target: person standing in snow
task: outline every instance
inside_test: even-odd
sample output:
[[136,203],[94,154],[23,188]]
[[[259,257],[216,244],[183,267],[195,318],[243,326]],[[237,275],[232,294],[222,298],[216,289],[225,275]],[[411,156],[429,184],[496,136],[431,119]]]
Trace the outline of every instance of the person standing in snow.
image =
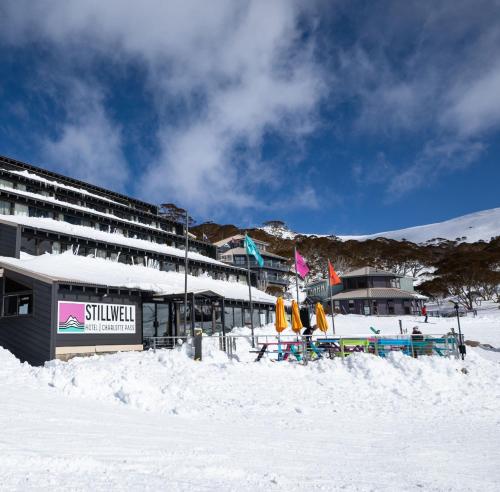
[[316,323],[315,325],[305,328],[302,334],[306,342],[306,347],[311,348],[312,335],[317,328],[317,327]]
[[426,324],[428,321],[428,317],[427,308],[425,304],[424,304],[421,311],[422,315],[425,318],[424,321]]
[[[418,328],[416,325],[415,327],[413,327],[411,338],[412,342],[421,342],[425,339],[422,333]],[[414,358],[418,358],[418,347],[416,347],[412,345],[412,355]]]

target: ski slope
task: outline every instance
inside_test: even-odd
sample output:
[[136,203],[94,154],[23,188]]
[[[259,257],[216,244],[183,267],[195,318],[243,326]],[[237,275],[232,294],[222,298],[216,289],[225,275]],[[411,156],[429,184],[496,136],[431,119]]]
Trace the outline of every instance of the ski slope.
[[[441,222],[425,225],[365,235],[338,235],[331,233],[342,240],[355,240],[362,241],[382,237],[389,239],[400,240],[404,239],[416,243],[422,243],[439,238],[451,240],[455,240],[459,237],[462,242],[476,242],[480,240],[489,241],[493,237],[500,236],[500,208],[495,208],[469,214],[456,218]],[[283,239],[293,239],[298,235],[324,237],[328,237],[328,235],[320,234],[301,234],[293,232],[285,227],[264,227],[261,229],[270,234]]]
[[463,241],[468,242],[476,242],[480,240],[488,241],[493,237],[500,235],[500,208],[496,208],[470,214],[442,222],[403,229],[392,231],[388,231],[375,234],[354,236],[339,236],[343,240],[364,240],[379,237],[384,237],[389,239],[400,240],[404,239],[416,243],[422,243],[437,238],[452,240],[459,238],[466,237]]
[[[250,491],[330,491],[497,490],[500,479],[500,359],[488,360],[483,349],[471,349],[465,362],[452,359],[395,355],[385,359],[359,353],[346,359],[316,361],[304,366],[291,362],[252,361],[247,338],[237,339],[237,360],[230,360],[206,339],[203,362],[195,362],[182,350],[103,355],[49,363],[39,369],[20,363],[8,352],[0,348],[0,420],[3,424],[0,440],[0,481],[2,490],[37,491],[89,490]],[[365,333],[372,325],[388,332],[397,319],[340,315],[336,320],[338,331]],[[477,333],[495,331],[496,312],[464,322],[467,338],[477,338]],[[449,319],[425,327],[437,331],[448,328]],[[419,320],[405,317],[404,326],[410,327]],[[259,331],[272,333],[272,325]]]

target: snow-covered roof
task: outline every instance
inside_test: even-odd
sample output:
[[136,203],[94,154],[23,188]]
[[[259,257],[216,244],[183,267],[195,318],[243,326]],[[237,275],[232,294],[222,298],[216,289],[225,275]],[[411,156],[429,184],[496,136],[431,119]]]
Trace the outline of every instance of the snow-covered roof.
[[334,300],[359,299],[426,299],[428,298],[419,294],[395,288],[364,288],[360,289],[346,291],[342,291],[332,296]]
[[[214,243],[214,246],[215,245],[219,247],[223,246],[233,240],[241,240],[245,238],[245,235],[241,234],[237,234],[223,239]],[[270,243],[254,238],[251,239],[257,244],[267,245]]]
[[50,180],[39,175],[28,171],[29,170],[21,170],[23,171],[2,168],[1,170],[10,173],[22,176],[29,179],[34,180],[59,188],[65,189],[89,196],[112,203],[120,205],[125,205],[123,203],[110,199],[104,196],[89,192],[89,191],[83,188],[67,185],[62,183],[55,180]]
[[[57,199],[53,197],[43,195],[36,193],[9,187],[2,184],[0,184],[0,188],[7,189],[11,193],[17,195],[35,199],[39,201],[59,205],[71,209],[85,212],[90,214],[108,218],[126,224],[130,224],[152,230],[165,232],[162,228],[149,224],[145,224],[141,222],[125,219],[113,214],[105,212],[101,212],[92,208],[79,205]],[[132,208],[130,212],[134,213]]]
[[[102,242],[124,246],[184,258],[184,250],[170,246],[141,239],[125,237],[123,234],[106,232],[95,229],[90,227],[78,225],[74,225],[64,221],[58,221],[47,218],[42,218],[13,215],[0,215],[0,223],[8,223],[17,224],[63,234],[66,234],[86,239],[96,240]],[[207,256],[194,252],[188,252],[188,259],[227,267],[227,264]]]
[[[241,247],[236,247],[238,248],[233,248],[222,253],[224,256],[229,255],[246,255],[246,249]],[[262,257],[267,257],[280,259],[284,260],[288,259],[284,257],[267,251],[259,251]]]
[[393,272],[378,269],[371,267],[368,266],[350,271],[340,277],[347,278],[363,276],[386,276],[399,277],[403,277],[403,275],[397,274]]
[[[0,267],[12,270],[25,275],[32,276],[46,282],[73,283],[86,285],[132,289],[150,292],[160,295],[171,295],[184,293],[184,274],[176,272],[166,272],[142,266],[124,264],[108,260],[75,255],[69,251],[59,255],[46,254],[39,256],[26,256],[20,259],[8,257],[0,257]],[[210,291],[228,299],[249,301],[249,291],[248,286],[240,283],[217,280],[207,276],[195,277],[188,274],[188,292],[200,293]],[[277,298],[252,287],[252,300],[256,302],[274,304]]]

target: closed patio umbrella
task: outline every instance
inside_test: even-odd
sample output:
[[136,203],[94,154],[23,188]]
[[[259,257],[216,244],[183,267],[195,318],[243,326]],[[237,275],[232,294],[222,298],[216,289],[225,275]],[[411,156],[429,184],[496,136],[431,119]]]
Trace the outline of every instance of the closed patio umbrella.
[[277,332],[280,333],[285,330],[288,326],[288,322],[286,316],[283,298],[279,296],[276,303],[276,308],[275,327]]
[[297,334],[299,334],[303,327],[300,316],[299,308],[298,304],[294,299],[292,302],[292,330]]
[[278,360],[282,360],[281,343],[280,336],[281,332],[285,330],[288,326],[288,322],[286,316],[283,298],[279,296],[276,303],[276,312],[275,327],[278,334]]
[[328,326],[325,314],[324,309],[321,303],[317,302],[319,303],[316,303],[316,322],[318,329],[319,329],[325,333],[325,337],[328,329]]

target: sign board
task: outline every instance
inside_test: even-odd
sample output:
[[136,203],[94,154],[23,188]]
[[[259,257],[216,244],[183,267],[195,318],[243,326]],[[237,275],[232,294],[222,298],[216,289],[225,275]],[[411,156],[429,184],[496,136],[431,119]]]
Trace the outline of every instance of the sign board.
[[60,334],[132,334],[136,332],[136,305],[76,302],[58,301],[58,310],[57,333]]

